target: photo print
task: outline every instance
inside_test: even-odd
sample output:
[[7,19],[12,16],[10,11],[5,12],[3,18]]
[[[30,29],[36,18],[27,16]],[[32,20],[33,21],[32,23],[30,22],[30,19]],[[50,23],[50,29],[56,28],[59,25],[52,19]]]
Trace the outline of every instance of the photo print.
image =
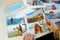
[[60,0],[41,0],[42,2],[47,3],[60,3]]
[[[49,31],[49,30],[44,24],[44,18],[43,13],[39,10],[33,13],[28,14],[26,15],[27,19],[27,24],[29,31],[30,31],[34,33],[32,34],[36,34],[43,33]],[[32,31],[32,30],[33,30],[34,31]]]
[[60,10],[59,12],[60,8],[60,4],[50,4],[49,6],[49,4],[45,6],[44,11],[46,18],[53,19],[60,19],[60,15],[59,17],[60,14]]
[[27,4],[33,6],[39,6],[43,5],[43,2],[40,0],[27,0]]
[[23,4],[23,0],[4,0],[6,11],[8,13],[12,13],[18,10],[20,10],[25,7],[24,2]]
[[60,4],[60,0],[27,0],[27,4],[34,6],[39,6],[47,4],[53,4],[51,3]]
[[25,35],[25,34],[27,30],[25,22],[25,18],[24,17],[20,17],[17,15],[9,15],[11,16],[7,16],[7,21],[8,33],[8,38],[13,38],[14,37],[21,36]]

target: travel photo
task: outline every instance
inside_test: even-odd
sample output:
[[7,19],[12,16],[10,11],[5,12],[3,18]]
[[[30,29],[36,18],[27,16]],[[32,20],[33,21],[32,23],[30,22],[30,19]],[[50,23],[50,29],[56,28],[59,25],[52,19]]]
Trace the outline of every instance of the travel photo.
[[24,17],[20,17],[17,15],[10,15],[12,16],[7,16],[7,21],[8,33],[8,38],[11,38],[21,36],[25,35],[26,30],[27,30]]
[[[50,31],[44,24],[44,17],[42,12],[38,11],[33,13],[27,14],[26,15],[27,20],[26,18],[27,22],[27,26],[30,31],[30,34],[32,32],[32,34],[38,34]],[[33,30],[34,31],[32,31],[32,30]]]

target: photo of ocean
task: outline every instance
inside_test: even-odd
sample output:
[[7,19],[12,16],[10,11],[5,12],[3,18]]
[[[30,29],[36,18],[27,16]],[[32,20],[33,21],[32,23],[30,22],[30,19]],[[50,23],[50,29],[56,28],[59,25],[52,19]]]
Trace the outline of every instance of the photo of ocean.
[[25,19],[23,18],[13,18],[13,24],[11,22],[11,18],[9,19],[7,19],[7,25],[11,25],[19,24]]

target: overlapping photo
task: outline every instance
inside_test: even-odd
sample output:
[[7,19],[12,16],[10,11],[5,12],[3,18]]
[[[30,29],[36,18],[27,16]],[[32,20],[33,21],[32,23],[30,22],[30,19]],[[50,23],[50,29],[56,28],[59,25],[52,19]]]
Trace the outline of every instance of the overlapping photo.
[[17,12],[15,11],[20,10],[25,7],[24,2],[23,4],[23,0],[13,0],[15,1],[11,0],[4,0],[5,8],[6,8],[6,12],[10,13]]
[[46,4],[51,4],[55,3],[56,4],[60,4],[60,0],[27,0],[27,4],[33,6],[39,6],[43,5],[44,6]]
[[[60,13],[60,5],[59,0],[58,1],[56,0],[54,2],[54,4],[46,4],[45,9],[44,7],[44,11],[45,17],[52,21],[55,25],[56,27],[60,27],[60,20],[59,22],[60,18],[60,15],[59,17]],[[53,20],[54,20],[54,21],[53,22]]]
[[34,34],[38,34],[43,33],[49,31],[50,31],[44,24],[44,18],[43,13],[38,10],[37,12],[31,13],[26,15],[27,19],[26,22],[27,20],[28,31],[29,29],[30,33]]
[[9,15],[11,16],[7,16],[7,21],[8,33],[8,38],[13,38],[14,37],[21,36],[25,35],[26,31],[27,31],[25,22],[25,18],[24,17],[20,17],[17,15]]
[[59,17],[60,13],[60,10],[59,12],[60,8],[60,3],[56,3],[52,4],[53,3],[49,4],[45,4],[47,5],[44,7],[45,14],[47,18],[52,19],[60,19],[60,15]]
[[43,5],[43,2],[40,0],[27,0],[27,4],[33,6],[39,6]]
[[[37,7],[37,8],[31,8],[35,10],[34,12],[28,13],[25,15],[25,17],[20,17],[20,15],[9,15],[9,16],[7,16],[6,20],[7,20],[7,27],[8,27],[8,38],[18,37],[17,36],[24,36],[27,32],[30,33],[34,35],[34,34],[40,34],[41,33],[49,32],[51,30],[45,26],[45,18],[47,18],[52,21],[53,23],[55,23],[56,26],[58,27],[60,27],[60,0],[27,0],[27,3],[28,5],[35,6],[36,7],[36,6],[41,6],[42,5],[42,7],[39,8]],[[11,2],[11,3],[8,1],[9,3],[8,4],[6,3],[6,8],[8,13],[10,13],[11,12],[14,13],[18,8],[19,10],[25,6],[24,3],[22,2],[22,0],[21,1],[19,0],[17,2],[15,0],[14,3]],[[41,11],[40,9],[42,9]],[[24,10],[22,11],[23,12]],[[33,10],[30,10],[33,11]],[[10,5],[10,4],[12,4]],[[45,7],[43,8],[43,7]],[[11,0],[12,1],[12,0]],[[7,2],[7,1],[6,1]],[[17,11],[18,12],[18,11]],[[16,13],[17,14],[17,13]],[[26,17],[26,18],[25,18]],[[49,23],[48,24],[49,24]]]
[[60,0],[41,0],[42,2],[47,3],[60,3]]

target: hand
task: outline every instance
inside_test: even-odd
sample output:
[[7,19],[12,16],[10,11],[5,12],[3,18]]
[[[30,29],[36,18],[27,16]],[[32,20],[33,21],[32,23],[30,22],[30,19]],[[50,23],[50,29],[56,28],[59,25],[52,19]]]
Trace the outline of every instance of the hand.
[[23,40],[35,40],[33,36],[30,34],[26,34],[28,35],[24,36]]
[[[54,34],[54,38],[56,39],[60,39],[60,27],[58,27],[55,25],[54,27],[54,23],[50,20],[48,18],[44,19],[46,20],[47,24],[44,25],[49,28]],[[55,26],[56,26],[56,27],[55,28]]]
[[47,18],[45,19],[47,23],[44,25],[51,30],[53,32],[57,31],[56,30],[56,26],[52,21]]

